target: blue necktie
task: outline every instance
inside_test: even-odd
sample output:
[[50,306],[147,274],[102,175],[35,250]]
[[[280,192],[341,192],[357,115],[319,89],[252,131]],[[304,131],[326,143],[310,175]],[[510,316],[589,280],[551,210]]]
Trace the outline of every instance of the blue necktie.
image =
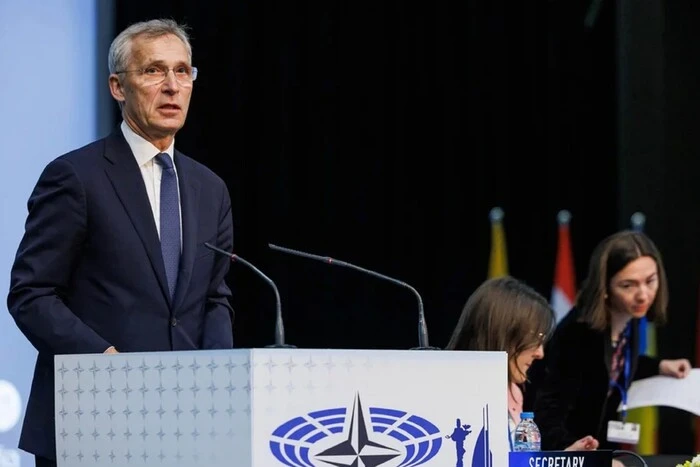
[[160,196],[160,243],[171,300],[173,298],[177,281],[181,250],[180,219],[178,196],[177,178],[171,157],[166,153],[161,153],[156,156],[156,161],[162,168]]

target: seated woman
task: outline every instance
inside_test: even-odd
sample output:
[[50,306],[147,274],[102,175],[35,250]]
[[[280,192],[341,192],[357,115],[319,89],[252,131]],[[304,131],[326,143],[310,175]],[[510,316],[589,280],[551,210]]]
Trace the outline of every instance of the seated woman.
[[[527,380],[527,371],[534,361],[544,357],[543,345],[552,333],[555,325],[554,314],[546,300],[532,288],[511,277],[503,277],[488,280],[481,284],[469,298],[466,303],[446,349],[451,350],[494,351],[506,351],[508,355],[508,412],[511,441],[515,427],[520,420],[520,414],[523,410],[523,393],[521,387]],[[585,436],[570,444],[565,450],[595,450],[598,446],[598,441],[591,436]]]

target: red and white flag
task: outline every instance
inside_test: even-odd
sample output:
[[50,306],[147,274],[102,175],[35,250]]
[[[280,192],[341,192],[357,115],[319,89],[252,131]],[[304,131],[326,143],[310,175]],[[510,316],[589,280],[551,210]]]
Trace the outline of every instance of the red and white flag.
[[569,211],[563,210],[557,214],[558,226],[558,243],[553,287],[551,298],[551,305],[555,312],[557,323],[570,311],[574,304],[576,295],[576,282],[574,265],[569,226],[571,218]]

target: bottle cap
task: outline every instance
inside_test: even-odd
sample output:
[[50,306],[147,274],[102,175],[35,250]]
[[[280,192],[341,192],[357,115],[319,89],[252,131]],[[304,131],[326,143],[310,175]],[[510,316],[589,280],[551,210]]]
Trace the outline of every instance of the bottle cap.
[[534,417],[534,413],[532,412],[522,412],[521,415],[521,419],[533,419]]

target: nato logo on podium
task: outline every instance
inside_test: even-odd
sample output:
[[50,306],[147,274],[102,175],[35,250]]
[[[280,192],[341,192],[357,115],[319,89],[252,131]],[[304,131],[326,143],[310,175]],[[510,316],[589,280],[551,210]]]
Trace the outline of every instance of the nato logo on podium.
[[[455,418],[455,425],[442,430],[429,420],[417,414],[413,414],[399,408],[365,406],[359,392],[350,406],[321,409],[287,420],[273,431],[269,444],[272,454],[282,465],[297,467],[345,466],[350,467],[404,467],[425,465],[437,455],[447,442],[454,442],[456,467],[472,466],[491,467],[491,456],[488,446],[488,419],[480,433],[471,459],[466,459],[465,439],[472,433],[471,425],[463,424],[460,418]],[[488,409],[484,408],[484,417],[488,417]]]

